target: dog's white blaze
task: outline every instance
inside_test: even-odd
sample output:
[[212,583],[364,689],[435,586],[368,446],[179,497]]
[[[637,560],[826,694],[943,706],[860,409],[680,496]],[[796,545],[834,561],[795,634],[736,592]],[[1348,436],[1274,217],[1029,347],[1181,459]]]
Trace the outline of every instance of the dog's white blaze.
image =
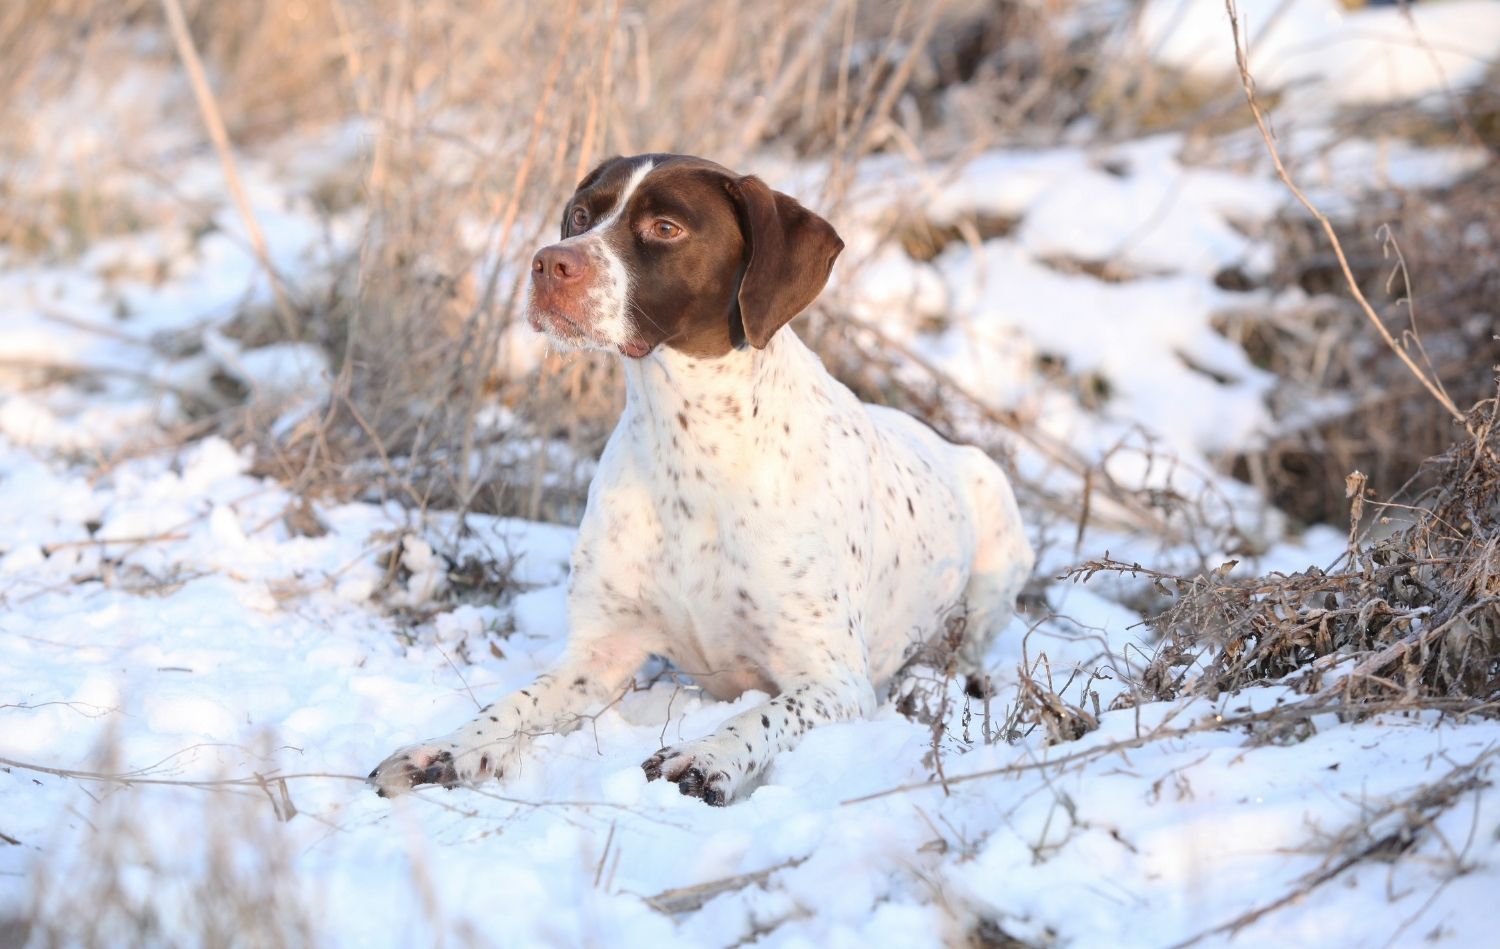
[[595,308],[595,330],[600,338],[615,346],[626,343],[633,335],[634,325],[626,309],[631,290],[631,276],[624,262],[613,250],[605,239],[606,232],[618,226],[630,226],[625,213],[632,195],[654,167],[654,163],[647,159],[633,169],[614,207],[602,222],[589,232],[596,235],[597,258],[602,262],[607,276],[599,281],[590,295],[590,300]]
[[[591,331],[596,341],[610,348],[621,346],[633,338],[634,325],[627,311],[627,302],[630,298],[631,276],[624,262],[606,241],[606,233],[616,226],[629,226],[625,212],[635,191],[654,168],[653,161],[645,160],[633,168],[615,203],[605,216],[585,233],[565,239],[562,244],[576,246],[586,253],[595,266],[597,276],[587,292],[587,307],[578,317]],[[555,342],[570,348],[577,345],[576,341],[554,337],[548,327],[547,333]]]
[[591,229],[590,233],[599,233],[616,223],[623,214],[631,197],[641,183],[654,167],[654,163],[649,160],[644,160],[633,170],[615,205],[602,221],[595,227]]

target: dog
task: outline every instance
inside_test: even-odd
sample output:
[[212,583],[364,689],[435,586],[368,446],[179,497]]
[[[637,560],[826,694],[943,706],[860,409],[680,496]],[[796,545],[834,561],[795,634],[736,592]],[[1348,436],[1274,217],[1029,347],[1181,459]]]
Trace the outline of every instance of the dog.
[[706,737],[658,750],[642,764],[647,778],[675,782],[682,793],[720,806],[746,794],[775,758],[814,726],[872,714],[879,693],[914,650],[942,635],[947,620],[962,610],[966,631],[962,654],[973,665],[1009,617],[1035,561],[1010,484],[1001,469],[979,449],[951,444],[903,412],[860,402],[786,325],[820,294],[844,245],[832,226],[792,198],[705,159],[653,153],[607,160],[581,180],[562,217],[560,240],[534,254],[526,306],[529,324],[560,347],[619,353],[627,383],[626,407],[601,456],[571,561],[568,647],[557,667],[447,736],[400,749],[375,768],[368,780],[385,797],[422,785],[471,786],[515,769],[532,735],[568,731],[626,688],[649,656],[663,656],[720,700],[754,689],[774,697],[731,718]]

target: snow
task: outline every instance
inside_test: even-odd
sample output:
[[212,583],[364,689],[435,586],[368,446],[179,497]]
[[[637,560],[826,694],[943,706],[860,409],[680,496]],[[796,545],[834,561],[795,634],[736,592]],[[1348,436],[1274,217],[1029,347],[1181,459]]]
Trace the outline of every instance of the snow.
[[[646,784],[637,765],[663,735],[694,735],[762,696],[723,705],[665,683],[631,695],[583,732],[539,738],[535,766],[490,792],[430,792],[388,804],[347,778],[302,778],[289,782],[299,818],[245,828],[294,854],[292,871],[318,907],[319,933],[334,944],[396,944],[429,938],[434,927],[512,946],[603,943],[728,944],[757,926],[780,922],[768,938],[773,945],[941,945],[959,935],[950,906],[988,913],[1016,937],[1147,947],[1215,925],[1289,886],[1319,859],[1296,851],[1360,816],[1367,804],[1404,791],[1453,761],[1468,761],[1500,739],[1500,727],[1402,721],[1328,727],[1299,745],[1247,750],[1241,734],[1216,730],[1049,772],[1027,772],[853,801],[927,776],[928,731],[884,707],[874,720],[822,727],[776,764],[767,782],[741,805],[711,810],[660,783]],[[447,661],[457,642],[484,642],[485,612],[461,605],[400,649],[390,617],[368,600],[342,598],[325,582],[346,556],[400,519],[364,505],[322,511],[341,530],[316,540],[252,533],[252,522],[288,499],[270,484],[247,485],[235,453],[217,441],[178,461],[210,511],[150,566],[160,576],[205,566],[204,553],[219,550],[226,561],[203,576],[136,595],[95,582],[58,586],[57,555],[28,567],[36,586],[7,585],[6,635],[13,647],[0,687],[30,708],[7,708],[4,756],[58,766],[111,759],[161,777],[209,777],[281,770],[356,776],[397,737],[440,730],[473,708],[469,696],[522,685],[553,655],[562,632],[559,595],[521,606],[557,585],[567,531],[477,518],[472,525],[488,545],[545,550],[530,566],[553,581],[514,604],[515,633],[499,642],[506,659],[483,658],[461,671]],[[62,886],[71,855],[103,813],[127,797],[133,819],[149,827],[144,887],[193,879],[194,834],[219,825],[221,801],[185,787],[138,788],[92,803],[83,785],[12,770],[3,783],[5,833],[24,842],[3,852],[7,871],[54,873]],[[1442,922],[1460,941],[1480,938],[1486,914],[1462,911],[1494,880],[1492,870],[1457,878],[1423,914],[1419,904],[1442,870],[1401,865],[1393,908],[1382,872],[1363,871],[1330,902],[1245,934],[1251,945],[1278,938],[1304,945],[1341,932],[1360,944],[1386,933],[1393,913]],[[984,744],[948,762],[951,777],[1082,751],[1135,734],[1134,712],[1106,713],[1099,731],[1070,746]],[[678,923],[653,911],[641,897],[783,864],[766,886],[723,893]],[[152,505],[150,483],[125,471],[102,490],[110,508]],[[1211,706],[1145,710],[1147,716],[1189,725],[1246,697]],[[1493,803],[1476,800],[1481,841],[1500,823]],[[1445,816],[1448,839],[1462,836],[1467,814]],[[214,504],[249,487],[254,500]],[[23,452],[6,445],[6,471]],[[268,558],[227,556],[260,548]]]
[[1209,275],[1231,265],[1243,265],[1252,273],[1262,273],[1270,265],[1263,249],[1257,258],[1253,242],[1230,226],[1231,220],[1264,220],[1283,204],[1284,194],[1269,182],[1214,171],[1183,168],[1169,153],[1181,144],[1175,137],[1167,137],[1156,150],[1167,154],[1144,156],[1118,175],[1090,167],[1058,178],[1027,207],[1018,240],[1036,257],[1067,256],[1087,261],[1116,261],[1145,272],[1182,270]]
[[[1305,102],[1320,98],[1343,105],[1380,104],[1460,91],[1479,82],[1500,56],[1500,8],[1490,0],[1465,0],[1347,10],[1336,0],[1240,0],[1239,7],[1252,70],[1261,89],[1293,87]],[[1156,62],[1178,69],[1197,81],[1237,81],[1237,71],[1223,4],[1196,0],[1150,0],[1139,19],[1137,39]]]
[[[958,287],[954,308],[966,317],[962,332],[984,333],[991,326],[1020,329],[1035,350],[1065,356],[1074,371],[1097,371],[1110,380],[1118,395],[1111,401],[1126,418],[1144,420],[1175,443],[1213,451],[1239,444],[1267,417],[1254,395],[1271,381],[1209,329],[1209,321],[1225,295],[1203,280],[1174,276],[1110,284],[1087,276],[1058,273],[1012,242],[988,242],[977,256],[963,249],[950,253],[945,261],[952,285]],[[1178,353],[1194,354],[1201,349],[1205,365],[1221,364],[1240,383],[1225,385],[1189,368]],[[970,348],[963,376],[983,390],[987,371],[982,349]],[[1185,397],[1204,410],[1188,414],[1171,411]],[[953,345],[955,363],[965,346]]]
[[[176,942],[199,942],[218,847],[244,870],[247,889],[285,884],[319,943],[355,946],[460,941],[494,945],[935,946],[962,944],[979,919],[1035,944],[1159,946],[1194,937],[1281,898],[1322,867],[1330,837],[1500,743],[1500,723],[1389,716],[1357,724],[1324,718],[1304,741],[1260,745],[1227,720],[1292,699],[1270,685],[1221,698],[1103,711],[1096,732],[1050,747],[1040,729],[1012,740],[984,741],[977,704],[941,738],[947,789],[931,779],[932,730],[883,704],[873,718],[815,729],[744,802],[716,810],[643,778],[638,763],[667,741],[701,735],[764,695],[717,703],[659,666],[643,671],[637,688],[574,734],[540,736],[520,773],[478,791],[428,791],[386,802],[363,787],[363,774],[398,744],[450,730],[499,693],[526,685],[562,650],[571,527],[357,501],[313,504],[326,533],[304,537],[285,518],[299,500],[278,482],[252,474],[252,455],[215,436],[184,443],[171,434],[219,372],[286,410],[318,404],[329,390],[327,357],[307,343],[246,347],[224,331],[237,309],[275,305],[210,158],[188,156],[174,180],[209,206],[216,229],[195,238],[191,219],[171,216],[66,263],[11,263],[0,284],[0,759],[0,917],[36,915],[77,927],[127,925],[90,901],[102,841],[121,845],[120,885]],[[953,176],[872,160],[841,229],[851,248],[831,293],[996,407],[1026,412],[1043,431],[1130,485],[1211,487],[1235,510],[1259,509],[1250,489],[1214,475],[1214,458],[1264,434],[1271,378],[1214,330],[1215,315],[1245,299],[1213,284],[1225,267],[1263,275],[1272,259],[1258,229],[1289,205],[1265,166],[1211,168],[1185,162],[1180,135],[1105,146],[983,152]],[[1500,807],[1492,794],[1469,793],[1396,863],[1366,863],[1239,932],[1233,945],[1404,945],[1434,932],[1458,946],[1491,939]],[[1068,700],[1110,706],[1151,647],[1123,587],[1103,580],[1050,588],[1056,619],[1014,622],[989,655],[1004,719],[1022,663],[1044,659]],[[1390,39],[1393,14],[1294,1],[1255,46],[1272,79],[1330,82],[1338,63],[1370,60],[1391,83],[1334,84],[1342,101],[1424,94],[1433,87]],[[308,280],[357,226],[324,227],[298,186],[319,171],[246,156],[242,168],[281,272]],[[1334,199],[1360,187],[1449,181],[1476,160],[1465,151],[1352,140],[1327,150],[1321,187]],[[1016,230],[918,262],[874,240],[880,220],[914,200],[937,225],[990,216],[1016,221]],[[1496,5],[1458,2],[1412,8],[1454,85],[1496,47]],[[1225,64],[1188,40],[1225,32],[1218,5],[1150,2],[1141,23],[1161,62],[1222,77]],[[1283,537],[1275,513],[1258,512],[1272,541],[1257,567],[1289,570],[1331,561],[1345,542],[1332,528]],[[1044,574],[1101,553],[1146,557],[1153,543],[1105,526],[1091,529],[1075,553],[1068,537],[1045,536]],[[505,593],[477,601],[454,589],[446,564],[469,555],[511,565]],[[1044,382],[1042,356],[1102,382],[1107,394],[1092,407]],[[534,366],[541,348],[523,329],[504,343],[511,366]],[[701,903],[669,913],[658,897],[727,879]],[[1027,476],[1056,473],[1019,443],[1016,463]],[[357,130],[334,129],[323,155],[348,155]],[[48,770],[134,774],[128,787]],[[102,146],[114,132],[81,130],[75,154]],[[113,95],[149,98],[150,81],[134,76]],[[1253,26],[1278,4],[1244,2]],[[247,778],[220,791],[179,782]],[[202,349],[174,348],[173,334],[192,334]],[[1136,740],[1155,727],[1181,729],[1171,738]]]

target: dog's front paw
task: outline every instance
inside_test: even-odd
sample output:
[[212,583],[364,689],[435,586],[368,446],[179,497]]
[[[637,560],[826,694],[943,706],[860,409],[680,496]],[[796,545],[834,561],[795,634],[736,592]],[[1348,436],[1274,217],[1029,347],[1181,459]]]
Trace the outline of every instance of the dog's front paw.
[[712,806],[724,806],[732,800],[740,782],[740,768],[726,762],[721,764],[719,755],[710,747],[707,740],[681,746],[663,748],[641,764],[648,781],[660,778],[676,784],[683,795],[697,798]]
[[474,786],[498,773],[498,754],[480,749],[465,749],[454,743],[439,741],[403,747],[381,762],[367,777],[367,782],[382,797],[394,797],[422,785],[437,785],[450,789],[461,786]]

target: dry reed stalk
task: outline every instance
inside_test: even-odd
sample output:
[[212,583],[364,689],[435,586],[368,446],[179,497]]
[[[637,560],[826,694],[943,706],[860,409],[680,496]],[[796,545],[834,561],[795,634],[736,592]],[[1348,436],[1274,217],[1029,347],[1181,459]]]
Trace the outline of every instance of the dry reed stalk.
[[1419,367],[1406,348],[1397,342],[1369,302],[1353,272],[1338,233],[1329,219],[1296,184],[1286,169],[1255,92],[1255,85],[1248,63],[1248,55],[1241,40],[1241,23],[1235,0],[1225,0],[1226,11],[1229,17],[1239,77],[1257,128],[1266,145],[1278,177],[1298,201],[1317,222],[1329,240],[1349,291],[1366,317],[1387,345],[1401,360],[1412,374],[1454,420],[1463,424],[1465,417],[1448,395],[1440,380]]
[[230,193],[254,250],[255,255],[271,286],[284,331],[290,340],[300,339],[300,330],[284,284],[271,259],[267,242],[239,175],[238,165],[217,103],[188,27],[179,0],[160,0],[180,58],[187,72],[200,114],[218,155]]
[[794,858],[765,869],[737,875],[690,886],[669,889],[645,898],[645,902],[659,912],[675,916],[697,911],[717,896],[766,883],[775,873],[801,865],[807,858]]

